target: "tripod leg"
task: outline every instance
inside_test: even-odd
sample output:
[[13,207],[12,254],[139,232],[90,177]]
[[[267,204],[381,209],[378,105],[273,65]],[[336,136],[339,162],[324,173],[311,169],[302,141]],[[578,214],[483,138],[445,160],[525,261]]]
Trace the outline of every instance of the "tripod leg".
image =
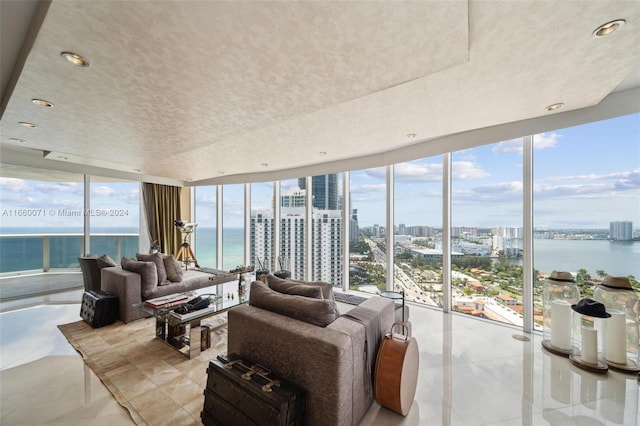
[[179,251],[176,257],[176,260],[179,261],[184,261],[185,265],[185,270],[187,269],[188,263],[186,256],[185,249],[185,248],[186,247],[182,246]]
[[191,260],[193,261],[195,266],[198,267],[199,267],[199,265],[196,258],[194,253],[191,247],[189,246],[187,249],[189,255]]

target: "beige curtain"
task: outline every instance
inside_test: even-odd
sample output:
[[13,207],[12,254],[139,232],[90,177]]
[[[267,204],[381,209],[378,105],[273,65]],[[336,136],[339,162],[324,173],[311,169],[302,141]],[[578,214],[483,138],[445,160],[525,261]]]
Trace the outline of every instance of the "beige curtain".
[[143,199],[151,244],[155,242],[160,252],[168,254],[177,254],[182,244],[181,233],[175,226],[175,221],[181,219],[180,198],[181,187],[177,187],[150,183],[143,183]]

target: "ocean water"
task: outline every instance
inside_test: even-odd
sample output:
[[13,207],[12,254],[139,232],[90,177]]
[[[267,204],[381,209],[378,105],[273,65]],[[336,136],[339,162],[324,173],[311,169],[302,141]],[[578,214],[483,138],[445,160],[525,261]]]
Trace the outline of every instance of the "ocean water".
[[[82,228],[14,228],[2,227],[0,233],[0,273],[42,269],[43,249],[43,234],[49,235],[50,268],[78,268],[77,257],[82,254]],[[137,228],[94,228],[92,232],[90,253],[99,255],[107,254],[118,262],[122,256],[134,257],[139,250],[138,236],[114,236],[125,234],[138,234]],[[216,228],[199,227],[189,241],[200,266],[216,267]],[[244,264],[244,229],[231,228],[225,230],[223,245],[223,269],[229,270]],[[5,237],[9,234],[20,234],[20,237]],[[119,241],[120,250],[116,249]],[[34,235],[28,237],[21,235]]]
[[[233,269],[237,266],[244,266],[244,232],[242,228],[229,228],[225,230],[223,238],[223,264],[221,269],[228,270]],[[200,266],[215,267],[216,263],[216,228],[198,227],[195,233],[194,253]]]
[[[640,277],[640,242],[612,242],[605,240],[552,240],[534,239],[534,268],[542,272],[550,272],[556,270],[575,272],[580,269],[586,269],[592,276],[601,269],[610,275],[619,276],[633,275],[636,279]],[[77,258],[81,253],[81,229],[73,228],[64,229],[28,228],[0,228],[0,234],[50,234],[50,267],[55,268],[78,268]],[[0,273],[38,269],[42,269],[43,245],[42,237],[22,238],[13,238],[1,237],[0,242]],[[198,227],[191,237],[192,247],[201,266],[216,267],[216,228]],[[222,269],[228,270],[244,264],[244,251],[243,230],[238,228],[225,229],[223,243],[223,262]],[[116,251],[116,236],[100,235],[91,238],[91,253],[96,254],[108,254],[116,260],[120,260]],[[120,256],[134,257],[138,249],[138,236],[133,236],[120,237]],[[99,228],[93,230],[93,234],[137,234],[137,228]],[[52,236],[75,232],[76,236]],[[511,259],[512,262],[521,264],[521,259]]]
[[[49,264],[52,269],[79,268],[77,257],[83,254],[82,245],[82,230],[75,228],[2,228],[0,242],[0,273],[33,270],[41,270],[43,266],[44,242],[43,234],[48,235],[49,253]],[[125,234],[137,234],[137,230],[133,228],[125,228],[115,229],[104,228],[93,230],[93,234],[100,234],[91,237],[91,254],[107,254],[117,261],[123,256],[134,257],[138,250],[138,235],[115,236]],[[32,236],[5,237],[7,234],[27,234]]]

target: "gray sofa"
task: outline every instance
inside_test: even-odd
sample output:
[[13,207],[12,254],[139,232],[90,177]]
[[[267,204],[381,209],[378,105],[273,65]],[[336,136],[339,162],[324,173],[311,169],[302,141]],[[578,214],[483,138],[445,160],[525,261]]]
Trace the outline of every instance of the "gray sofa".
[[[119,266],[101,268],[101,289],[110,294],[117,296],[119,300],[119,313],[118,318],[125,323],[142,318],[147,317],[144,313],[132,307],[133,304],[141,303],[145,300],[176,293],[189,291],[212,286],[219,284],[238,280],[238,274],[213,275],[208,273],[195,270],[184,271],[181,281],[173,282],[166,279],[161,282],[157,282],[157,270],[155,275],[147,273],[154,269],[149,265],[139,272],[124,269]],[[156,285],[152,284],[156,279]]]
[[[367,386],[364,360],[365,346],[365,329],[363,325],[345,315],[339,316],[324,327],[280,313],[251,304],[256,285],[264,285],[258,281],[251,284],[250,303],[236,307],[228,311],[228,351],[254,363],[258,363],[270,369],[276,375],[291,382],[307,391],[307,407],[305,425],[356,425],[371,405],[373,398],[366,390]],[[378,312],[381,338],[394,322],[394,305],[391,299],[373,296],[360,305]],[[295,306],[306,303],[306,297],[291,295],[282,295],[291,298],[290,302],[284,302],[287,310],[293,310]],[[330,306],[320,306],[319,310],[323,316],[330,315],[331,309],[330,304],[336,301],[323,301]]]

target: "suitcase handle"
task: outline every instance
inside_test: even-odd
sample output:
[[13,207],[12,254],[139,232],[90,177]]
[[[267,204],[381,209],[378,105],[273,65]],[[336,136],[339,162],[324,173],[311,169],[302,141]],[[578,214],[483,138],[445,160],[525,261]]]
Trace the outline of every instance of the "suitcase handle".
[[411,339],[411,331],[407,324],[405,322],[399,321],[395,321],[392,325],[389,332],[385,334],[385,338],[392,338],[394,337],[393,330],[396,326],[402,326],[406,331],[406,335],[402,336],[404,337],[404,341],[407,342]]
[[240,376],[246,380],[251,380],[251,375],[256,374],[263,377],[268,380],[270,380],[266,377],[272,372],[259,364],[254,364],[254,365],[250,367],[249,371],[248,371]]
[[261,387],[262,391],[267,392],[272,392],[272,387],[275,386],[280,386],[280,381],[278,380],[270,380],[269,383],[266,384]]
[[241,359],[235,359],[237,360],[230,361],[223,366],[227,369],[233,369],[234,364],[237,364],[245,368],[248,368],[248,370],[240,376],[242,379],[250,381],[253,375],[255,375],[259,377],[268,382],[261,387],[262,392],[272,392],[274,386],[280,386],[280,380],[273,380],[267,376],[272,372],[265,367],[259,364],[255,364],[250,367],[245,366]]

